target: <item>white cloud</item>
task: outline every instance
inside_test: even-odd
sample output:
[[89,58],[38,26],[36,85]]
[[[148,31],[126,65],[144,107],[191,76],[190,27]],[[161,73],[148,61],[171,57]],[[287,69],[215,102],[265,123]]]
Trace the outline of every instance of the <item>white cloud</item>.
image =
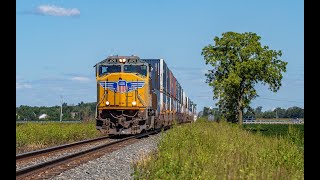
[[54,5],[41,5],[37,7],[37,13],[44,14],[42,15],[57,16],[75,16],[80,15],[80,11],[76,8],[66,9],[67,8],[58,7]]
[[76,76],[78,77],[74,77],[70,79],[74,81],[86,82],[90,81],[90,79],[86,77]]
[[31,88],[33,87],[29,84],[20,83],[16,83],[16,89],[22,89],[27,88]]

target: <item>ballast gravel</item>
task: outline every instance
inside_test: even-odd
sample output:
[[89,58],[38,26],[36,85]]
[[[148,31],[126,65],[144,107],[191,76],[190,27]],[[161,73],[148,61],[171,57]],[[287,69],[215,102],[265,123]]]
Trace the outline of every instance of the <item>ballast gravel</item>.
[[97,159],[88,162],[72,169],[65,171],[58,175],[49,179],[56,180],[68,180],[72,179],[83,180],[126,180],[133,179],[133,172],[132,165],[140,159],[157,149],[157,145],[161,136],[161,132],[160,134],[153,135],[143,139],[137,143],[129,145],[121,149],[115,151],[109,154],[104,155]]

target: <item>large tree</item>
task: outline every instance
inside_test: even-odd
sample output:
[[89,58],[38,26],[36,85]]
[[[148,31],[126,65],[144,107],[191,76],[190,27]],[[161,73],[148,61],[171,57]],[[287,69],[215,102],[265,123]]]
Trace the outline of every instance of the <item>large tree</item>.
[[286,110],[286,116],[289,118],[303,118],[304,116],[304,109],[303,109],[299,107],[293,106],[295,107],[291,107]]
[[237,122],[242,125],[243,113],[244,109],[250,109],[250,102],[258,96],[254,86],[259,82],[269,85],[269,89],[274,92],[278,91],[281,85],[282,76],[282,72],[286,72],[286,67],[287,63],[277,58],[282,56],[282,51],[270,50],[268,46],[262,46],[260,42],[261,37],[255,33],[249,32],[242,33],[232,32],[227,32],[222,34],[222,38],[216,37],[214,38],[215,44],[206,46],[202,49],[202,54],[206,63],[212,65],[213,69],[206,74],[207,80],[206,82],[213,87],[213,99],[218,99],[217,105],[224,114],[228,121]]

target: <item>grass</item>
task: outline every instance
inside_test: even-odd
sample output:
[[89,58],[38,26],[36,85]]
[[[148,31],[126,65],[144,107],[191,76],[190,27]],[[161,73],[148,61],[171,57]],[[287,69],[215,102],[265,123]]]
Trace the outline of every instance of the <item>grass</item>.
[[16,148],[18,152],[22,151],[26,151],[33,150],[66,143],[97,137],[101,135],[96,129],[94,121],[83,123],[62,123],[58,122],[40,123],[32,123],[16,124]]
[[134,178],[137,179],[304,179],[304,152],[294,143],[289,138],[270,136],[263,136],[260,134],[255,134],[245,130],[237,125],[231,124],[224,122],[219,123],[211,122],[207,122],[203,120],[199,120],[195,123],[175,127],[164,134],[158,146],[158,151],[140,160],[134,167]]
[[303,149],[304,147],[304,124],[246,124],[242,126],[244,127],[244,129],[248,130],[254,133],[258,133],[262,135],[273,137],[282,137],[287,139]]

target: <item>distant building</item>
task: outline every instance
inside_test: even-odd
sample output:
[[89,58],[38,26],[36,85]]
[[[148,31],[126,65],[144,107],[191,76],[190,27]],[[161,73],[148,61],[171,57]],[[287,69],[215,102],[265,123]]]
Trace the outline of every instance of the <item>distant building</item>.
[[20,115],[16,113],[16,118],[19,119],[20,119]]
[[48,115],[46,114],[41,114],[39,117],[39,119],[44,119],[48,117]]
[[300,124],[301,122],[302,121],[298,118],[293,118],[295,119],[291,119],[292,123],[296,124],[296,123]]
[[248,116],[243,118],[243,122],[255,122],[255,120],[256,120],[254,116]]
[[77,112],[71,112],[71,118],[74,119],[76,115],[80,114]]

